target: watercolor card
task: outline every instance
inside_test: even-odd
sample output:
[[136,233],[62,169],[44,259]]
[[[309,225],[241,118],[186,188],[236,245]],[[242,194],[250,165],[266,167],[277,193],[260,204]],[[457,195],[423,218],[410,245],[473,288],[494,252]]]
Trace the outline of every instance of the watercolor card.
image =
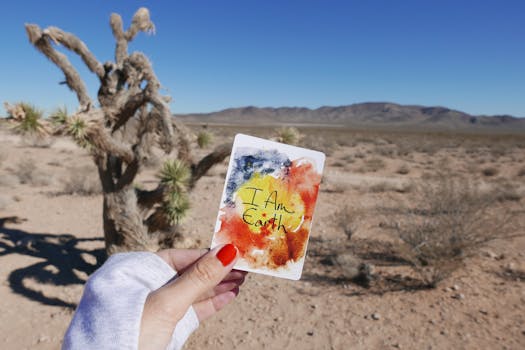
[[235,136],[219,212],[212,243],[212,248],[218,244],[233,243],[238,248],[240,257],[235,266],[236,269],[296,280],[301,277],[316,202],[324,164],[325,155],[320,152],[241,134]]

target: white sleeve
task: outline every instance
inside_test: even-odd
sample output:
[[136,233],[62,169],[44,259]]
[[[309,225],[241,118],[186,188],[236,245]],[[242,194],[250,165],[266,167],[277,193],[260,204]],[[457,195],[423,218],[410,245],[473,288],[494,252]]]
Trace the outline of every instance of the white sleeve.
[[[156,254],[144,252],[132,252],[112,255],[87,281],[83,295],[64,338],[62,349],[137,349],[143,308],[146,298],[151,291],[158,289],[176,276],[176,272]],[[199,321],[191,305],[183,318],[179,321],[173,333],[168,349],[181,349],[188,337],[199,326]]]

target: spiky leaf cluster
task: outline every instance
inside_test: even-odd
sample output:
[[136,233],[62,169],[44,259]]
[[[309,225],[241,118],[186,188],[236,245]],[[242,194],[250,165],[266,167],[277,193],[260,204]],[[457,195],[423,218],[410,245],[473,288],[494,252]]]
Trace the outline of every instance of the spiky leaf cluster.
[[18,133],[23,134],[27,134],[46,135],[47,131],[46,127],[41,119],[43,115],[43,111],[32,105],[28,103],[24,102],[20,102],[15,105],[15,108],[19,109],[21,113],[15,115],[9,112],[9,118],[13,119],[16,123],[13,129]]
[[204,130],[202,131],[200,131],[197,136],[197,143],[200,149],[208,147],[211,143],[213,139],[213,135],[209,132]]
[[284,143],[292,145],[297,145],[299,142],[301,138],[301,134],[300,134],[299,130],[293,127],[284,127],[282,128],[277,130],[278,137],[277,135],[277,137],[278,141]]
[[87,133],[88,127],[88,122],[81,117],[77,115],[70,116],[66,120],[66,124],[64,125],[66,134],[70,135],[78,145],[84,148],[89,148],[90,144]]
[[163,206],[165,214],[170,224],[178,223],[185,215],[190,207],[190,205],[187,190],[191,175],[190,169],[185,163],[177,159],[165,161],[160,173],[159,177],[162,184],[166,186],[166,192],[163,201]]
[[68,107],[64,106],[63,107],[59,107],[54,110],[49,116],[50,121],[52,122],[53,126],[57,127],[61,127],[67,124],[68,120],[68,113],[67,108]]

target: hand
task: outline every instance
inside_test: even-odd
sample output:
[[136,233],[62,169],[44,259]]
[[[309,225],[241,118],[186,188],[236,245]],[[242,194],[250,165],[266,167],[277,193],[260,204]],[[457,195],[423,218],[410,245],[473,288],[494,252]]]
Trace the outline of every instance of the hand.
[[232,301],[239,292],[239,287],[244,281],[246,272],[231,270],[237,259],[237,250],[232,244],[217,247],[210,251],[205,250],[171,249],[161,251],[156,253],[178,273],[178,278],[170,282],[157,290],[150,293],[146,300],[143,311],[139,341],[139,349],[165,349],[169,343],[174,329],[178,321],[184,316],[190,305],[194,308],[200,322],[210,317]]

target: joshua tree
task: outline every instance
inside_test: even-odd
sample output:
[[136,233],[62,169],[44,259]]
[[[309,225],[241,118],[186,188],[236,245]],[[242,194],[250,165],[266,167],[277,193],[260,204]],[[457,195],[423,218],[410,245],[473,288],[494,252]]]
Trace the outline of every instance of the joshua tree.
[[[156,249],[159,245],[159,232],[176,232],[176,224],[189,207],[187,193],[212,166],[229,155],[229,145],[222,145],[196,163],[192,160],[191,150],[196,139],[192,133],[172,117],[169,107],[170,98],[159,93],[160,84],[147,57],[141,52],[128,53],[128,45],[139,32],[152,33],[155,27],[146,8],[140,8],[135,14],[128,29],[124,31],[121,15],[111,14],[110,23],[116,43],[115,61],[101,63],[78,37],[53,26],[43,29],[34,24],[26,24],[25,28],[31,44],[61,69],[65,77],[65,83],[77,96],[79,103],[78,111],[71,116],[63,119],[62,128],[82,146],[89,149],[97,167],[104,195],[103,216],[105,241],[108,254],[123,250]],[[155,144],[168,153],[176,149],[176,159],[167,162],[160,173],[158,186],[152,190],[139,190],[132,184]],[[87,68],[98,77],[100,84],[97,97],[100,106],[95,106],[81,77],[65,55],[55,49],[54,45],[60,45],[80,56]],[[171,243],[161,238],[160,246]]]

